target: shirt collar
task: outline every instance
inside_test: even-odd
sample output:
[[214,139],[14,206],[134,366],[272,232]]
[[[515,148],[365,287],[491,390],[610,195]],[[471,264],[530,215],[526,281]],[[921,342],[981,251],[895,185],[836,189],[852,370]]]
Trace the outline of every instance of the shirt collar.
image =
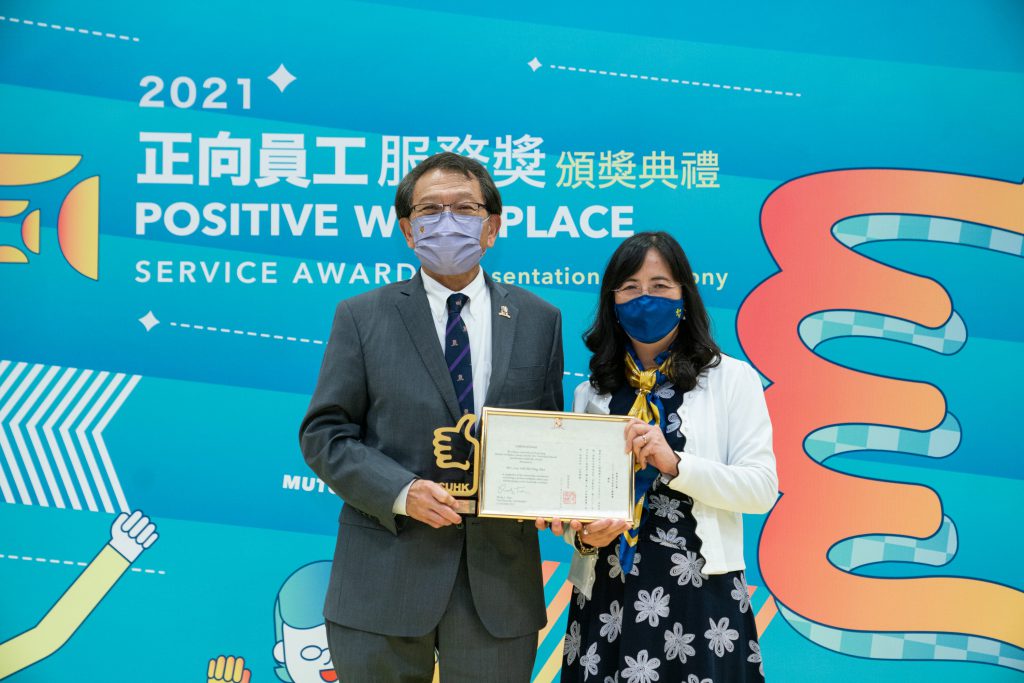
[[[424,288],[434,318],[447,319],[447,300],[450,295],[457,292],[449,289],[431,277],[420,268]],[[465,311],[471,318],[475,317],[483,301],[487,286],[482,266],[472,281],[460,291],[470,298]]]

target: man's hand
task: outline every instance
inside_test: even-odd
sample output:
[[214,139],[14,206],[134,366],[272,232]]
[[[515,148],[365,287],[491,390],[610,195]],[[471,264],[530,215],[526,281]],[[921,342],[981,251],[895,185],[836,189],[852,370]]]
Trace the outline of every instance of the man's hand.
[[439,528],[453,524],[461,524],[462,518],[455,510],[456,500],[448,491],[435,482],[418,478],[412,484],[409,489],[406,501],[406,511],[407,515],[434,528]]
[[245,661],[243,657],[223,656],[211,658],[208,665],[208,683],[250,683],[251,672],[245,666]]
[[130,563],[135,561],[144,549],[149,548],[157,539],[156,526],[139,510],[135,510],[130,517],[127,513],[121,512],[111,526],[111,539],[109,544]]

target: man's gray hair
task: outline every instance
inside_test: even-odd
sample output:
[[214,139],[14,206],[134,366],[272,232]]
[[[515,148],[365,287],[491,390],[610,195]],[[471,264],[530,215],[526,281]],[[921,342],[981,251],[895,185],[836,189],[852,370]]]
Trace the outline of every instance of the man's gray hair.
[[475,160],[450,152],[443,152],[431,156],[419,163],[401,180],[397,188],[394,203],[398,218],[407,218],[411,214],[414,187],[419,178],[428,172],[436,169],[461,173],[468,178],[476,178],[479,182],[483,196],[484,203],[489,214],[502,214],[502,202],[499,190],[485,167]]

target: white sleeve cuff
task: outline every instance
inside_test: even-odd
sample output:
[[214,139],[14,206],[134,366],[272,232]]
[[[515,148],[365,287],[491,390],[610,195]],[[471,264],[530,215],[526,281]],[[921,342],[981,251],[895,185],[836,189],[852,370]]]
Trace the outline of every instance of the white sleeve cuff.
[[393,503],[392,512],[396,515],[407,515],[406,504],[409,491],[411,486],[415,480],[408,483],[400,492]]

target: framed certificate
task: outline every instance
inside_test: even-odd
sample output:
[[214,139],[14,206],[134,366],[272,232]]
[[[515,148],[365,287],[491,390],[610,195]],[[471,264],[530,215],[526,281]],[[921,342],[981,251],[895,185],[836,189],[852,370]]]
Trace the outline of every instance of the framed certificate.
[[484,407],[480,432],[481,466],[478,516],[526,519],[556,517],[589,521],[606,518],[632,520],[633,500],[633,457],[626,451],[624,433],[629,417],[532,410],[519,410]]

